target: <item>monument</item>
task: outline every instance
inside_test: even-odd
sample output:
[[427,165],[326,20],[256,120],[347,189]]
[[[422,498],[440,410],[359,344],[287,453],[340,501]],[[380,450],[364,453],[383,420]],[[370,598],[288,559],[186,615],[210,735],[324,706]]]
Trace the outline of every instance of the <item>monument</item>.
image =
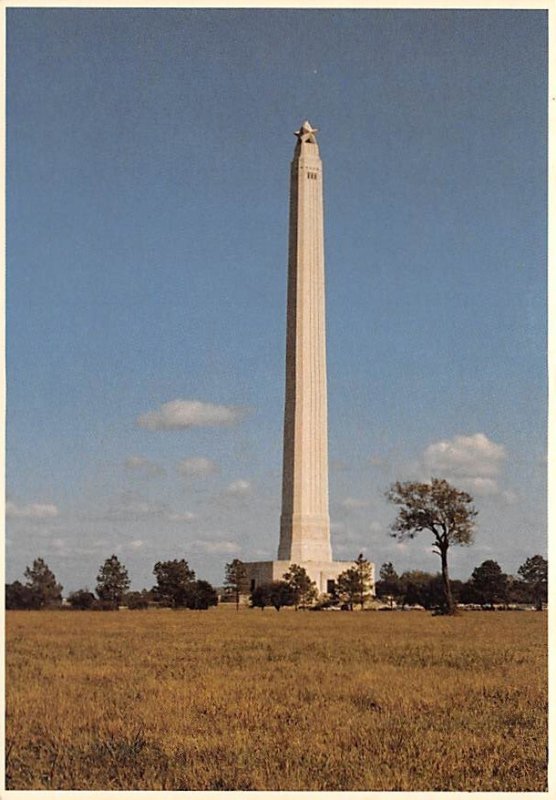
[[246,563],[251,590],[261,584],[281,579],[292,563],[302,565],[321,593],[331,592],[336,578],[354,562],[333,561],[331,548],[328,494],[328,452],[323,211],[323,172],[315,130],[307,120],[295,134],[297,138],[290,175],[289,246],[286,349],[286,379],[283,456],[282,503],[278,557],[276,561]]

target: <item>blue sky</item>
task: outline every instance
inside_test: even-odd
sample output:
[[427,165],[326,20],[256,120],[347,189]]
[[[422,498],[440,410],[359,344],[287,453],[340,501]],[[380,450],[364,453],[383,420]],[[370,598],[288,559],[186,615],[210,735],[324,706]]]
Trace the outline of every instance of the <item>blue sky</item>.
[[7,580],[15,580],[38,554],[45,558],[67,590],[94,584],[99,565],[115,551],[128,567],[134,588],[151,587],[155,560],[184,557],[201,577],[221,584],[226,560],[275,558],[278,543],[284,379],[288,185],[295,130],[305,118],[317,127],[324,168],[331,521],[334,555],[349,560],[362,551],[378,565],[389,559],[397,569],[439,569],[427,534],[404,546],[387,536],[395,511],[382,497],[392,480],[445,477],[473,494],[479,514],[475,545],[452,551],[452,574],[464,578],[483,560],[494,557],[511,574],[530,554],[546,552],[546,175],[547,19],[545,11],[114,9],[9,9],[7,13],[7,338],[8,402],[7,457]]

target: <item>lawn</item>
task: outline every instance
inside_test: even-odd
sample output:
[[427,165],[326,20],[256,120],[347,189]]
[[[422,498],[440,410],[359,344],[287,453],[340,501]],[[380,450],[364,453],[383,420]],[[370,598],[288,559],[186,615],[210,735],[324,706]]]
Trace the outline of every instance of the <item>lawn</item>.
[[531,612],[466,612],[455,618],[433,617],[424,612],[376,612],[328,613],[240,609],[222,606],[205,612],[152,610],[109,612],[8,612],[6,630],[7,788],[14,790],[110,790],[439,791],[546,791],[547,730],[547,614]]

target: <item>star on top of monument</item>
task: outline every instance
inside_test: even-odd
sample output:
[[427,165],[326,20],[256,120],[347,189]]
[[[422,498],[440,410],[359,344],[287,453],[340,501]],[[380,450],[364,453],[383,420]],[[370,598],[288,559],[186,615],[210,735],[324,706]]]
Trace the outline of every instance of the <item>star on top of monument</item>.
[[306,120],[302,125],[299,130],[294,133],[297,137],[300,142],[305,142],[312,143],[316,144],[316,139],[315,135],[319,130],[316,128],[312,128],[311,124]]

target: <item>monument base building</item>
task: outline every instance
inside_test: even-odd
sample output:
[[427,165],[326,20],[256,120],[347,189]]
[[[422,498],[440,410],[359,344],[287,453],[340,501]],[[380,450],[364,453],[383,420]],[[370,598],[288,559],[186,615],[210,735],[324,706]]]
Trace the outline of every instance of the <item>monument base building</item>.
[[[303,561],[297,565],[304,568],[310,578],[315,584],[320,594],[333,594],[335,584],[339,575],[352,566],[354,562],[339,561],[321,562],[311,562]],[[249,562],[245,564],[250,592],[260,585],[282,580],[285,574],[293,563],[298,563],[291,561],[278,560],[274,561]],[[372,582],[374,588],[374,577]]]

